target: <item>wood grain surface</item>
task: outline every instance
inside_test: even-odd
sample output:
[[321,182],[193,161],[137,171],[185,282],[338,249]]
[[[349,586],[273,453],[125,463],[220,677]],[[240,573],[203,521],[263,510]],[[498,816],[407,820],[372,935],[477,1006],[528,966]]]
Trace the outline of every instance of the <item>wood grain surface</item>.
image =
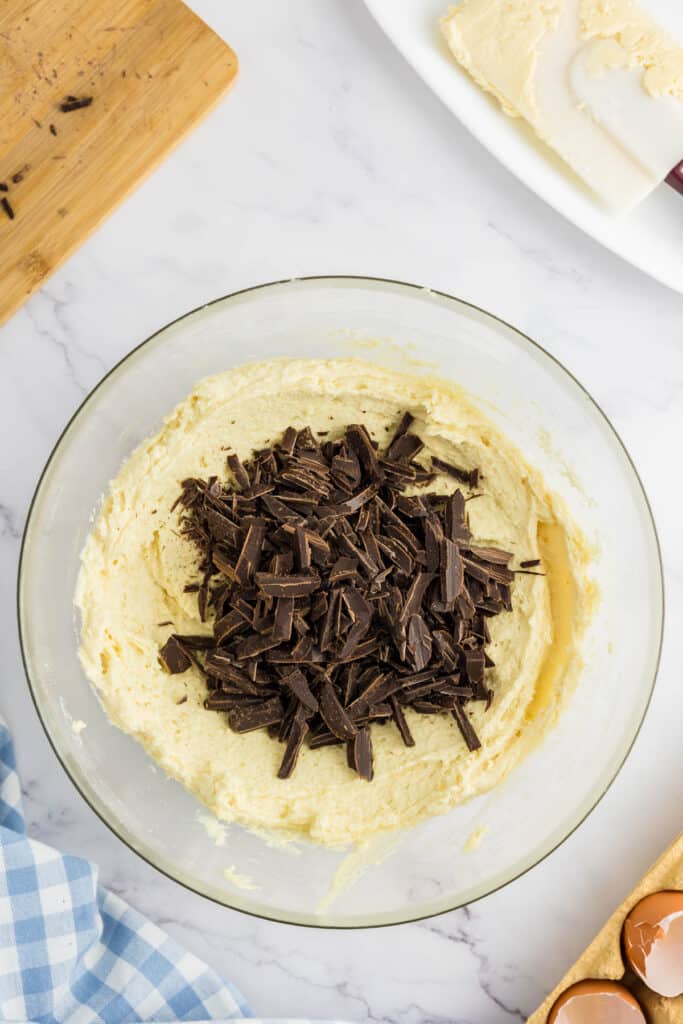
[[[0,323],[7,319],[23,302],[161,160],[195,123],[210,109],[231,84],[237,72],[237,60],[232,50],[179,0],[2,0],[0,7]],[[90,105],[66,112],[60,109],[68,97],[93,97]]]

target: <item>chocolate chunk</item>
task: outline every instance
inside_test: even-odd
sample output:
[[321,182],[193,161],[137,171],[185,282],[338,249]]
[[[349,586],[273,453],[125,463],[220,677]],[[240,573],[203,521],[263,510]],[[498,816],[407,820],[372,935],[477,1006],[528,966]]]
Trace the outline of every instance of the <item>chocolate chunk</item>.
[[463,588],[464,582],[464,564],[456,544],[448,538],[443,538],[440,543],[440,576],[441,600],[446,605],[453,604]]
[[260,591],[267,596],[274,597],[288,597],[295,598],[312,593],[320,588],[320,578],[316,575],[299,575],[279,576],[269,573],[256,573],[256,584]]
[[382,480],[383,476],[376,453],[369,435],[365,427],[361,425],[350,425],[346,431],[346,438],[349,446],[355,453],[363,470],[373,482]]
[[387,452],[387,459],[392,462],[399,460],[404,460],[409,463],[424,447],[423,443],[417,435],[405,433],[393,441]]
[[441,549],[440,545],[444,535],[441,523],[433,513],[425,520],[424,527],[425,548],[426,556],[426,568],[428,572],[433,573],[439,570],[441,563]]
[[235,657],[239,660],[244,660],[257,657],[260,655],[270,651],[275,647],[279,646],[281,641],[278,636],[272,631],[264,634],[255,633],[238,643],[235,648]]
[[285,431],[279,446],[281,450],[289,455],[293,454],[297,438],[297,432],[294,427],[290,426]]
[[278,773],[278,778],[283,779],[289,778],[292,774],[296,765],[302,745],[309,731],[309,725],[305,718],[297,711],[294,716],[289,734],[285,751]]
[[415,670],[419,672],[426,667],[430,660],[432,649],[432,637],[422,616],[415,614],[409,619],[407,630],[407,641],[409,658]]
[[230,454],[227,458],[227,464],[237,483],[242,489],[249,487],[250,483],[250,479],[238,455],[234,454]]
[[204,666],[207,672],[213,677],[228,683],[234,688],[250,696],[259,696],[259,690],[240,667],[236,666],[229,655],[227,655],[219,648],[209,653],[204,662]]
[[213,637],[205,635],[180,635],[176,634],[176,639],[186,648],[199,650],[206,649],[212,649],[215,645],[215,641]]
[[407,575],[412,573],[414,566],[414,560],[410,553],[400,541],[385,535],[385,538],[377,538],[377,543],[381,551],[387,555],[394,564],[398,567],[400,571]]
[[468,680],[473,687],[475,691],[483,688],[484,678],[484,652],[482,648],[465,651],[465,669]]
[[405,516],[409,518],[425,518],[428,514],[428,509],[424,499],[418,496],[413,496],[397,495],[395,507]]
[[281,721],[283,712],[282,704],[279,697],[272,697],[256,705],[238,706],[229,712],[228,721],[234,732],[242,733],[253,731],[277,724]]
[[159,652],[159,660],[163,668],[170,674],[181,674],[188,670],[192,664],[192,660],[182,643],[176,635],[171,635]]
[[392,709],[392,715],[402,738],[405,746],[410,747],[415,746],[415,741],[413,737],[403,711],[395,696],[389,697],[389,702]]
[[206,511],[207,522],[210,528],[213,539],[217,542],[226,542],[236,548],[240,546],[240,531],[238,526],[224,513],[209,507]]
[[235,566],[235,577],[239,583],[245,584],[253,580],[255,569],[259,566],[266,530],[266,522],[262,519],[253,519],[249,524],[244,542],[239,557]]
[[357,733],[354,739],[349,741],[347,745],[349,766],[368,782],[373,780],[373,761],[372,744],[369,726],[364,726]]
[[331,584],[339,582],[346,579],[352,579],[358,577],[358,560],[354,558],[344,557],[340,557],[335,562],[329,571],[328,579]]
[[320,713],[330,732],[342,740],[347,740],[353,738],[357,732],[356,728],[343,707],[332,684],[329,679],[325,679],[322,685],[319,696]]
[[464,497],[459,490],[447,498],[445,506],[445,515],[444,532],[447,537],[458,544],[469,543],[470,535],[466,520],[466,506]]
[[273,629],[273,636],[278,638],[282,642],[287,642],[291,639],[294,616],[294,599],[287,597],[281,597],[276,600]]
[[461,732],[469,751],[472,752],[480,749],[481,743],[464,709],[460,703],[456,702],[451,712]]
[[311,691],[305,676],[298,667],[290,673],[281,678],[281,683],[292,691],[302,705],[312,712],[317,712],[319,705],[317,700]]
[[390,450],[393,444],[405,435],[414,422],[414,416],[407,410],[402,416],[396,428],[389,445]]

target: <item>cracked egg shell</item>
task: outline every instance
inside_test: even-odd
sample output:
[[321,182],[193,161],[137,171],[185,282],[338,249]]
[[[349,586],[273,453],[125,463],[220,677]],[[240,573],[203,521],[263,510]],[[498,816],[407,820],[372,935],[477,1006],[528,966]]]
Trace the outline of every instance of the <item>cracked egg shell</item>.
[[664,891],[644,897],[630,912],[623,926],[623,940],[624,954],[631,968],[651,990],[662,996],[671,998],[683,994],[683,892]]
[[584,980],[573,985],[561,994],[553,1006],[548,1018],[548,1024],[646,1024],[646,1019],[638,1003],[628,990],[616,982],[603,980]]

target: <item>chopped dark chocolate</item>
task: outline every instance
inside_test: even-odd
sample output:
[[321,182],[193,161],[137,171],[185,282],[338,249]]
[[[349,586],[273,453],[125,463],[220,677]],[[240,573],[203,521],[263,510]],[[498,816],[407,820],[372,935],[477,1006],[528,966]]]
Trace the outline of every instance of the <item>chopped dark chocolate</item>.
[[178,674],[183,673],[189,669],[192,664],[192,660],[182,643],[176,635],[171,635],[159,652],[159,660],[163,668],[170,674]]
[[[346,744],[348,764],[365,781],[373,778],[372,729],[391,721],[407,747],[415,745],[409,714],[453,715],[470,751],[481,745],[465,709],[469,702],[493,698],[485,675],[493,663],[485,651],[490,639],[487,619],[511,608],[511,553],[472,543],[464,494],[404,493],[407,487],[426,485],[438,471],[474,487],[478,482],[478,470],[464,470],[434,457],[431,472],[415,461],[424,447],[407,412],[401,419],[386,449],[381,450],[362,424],[351,425],[339,438],[319,442],[309,428],[288,428],[278,443],[255,452],[244,464],[235,452],[226,457],[231,484],[214,478],[184,480],[176,504],[181,507],[181,532],[198,550],[197,580],[188,584],[185,592],[197,594],[200,619],[213,623],[213,634],[193,636],[171,635],[158,654],[167,672],[182,673],[194,664],[205,676],[207,710],[225,712],[229,726],[237,733],[263,729],[285,746],[278,777],[289,778],[303,748]],[[516,572],[540,564],[531,559]]]
[[0,205],[8,218],[12,221],[15,217],[14,210],[8,199],[4,195],[0,201]]

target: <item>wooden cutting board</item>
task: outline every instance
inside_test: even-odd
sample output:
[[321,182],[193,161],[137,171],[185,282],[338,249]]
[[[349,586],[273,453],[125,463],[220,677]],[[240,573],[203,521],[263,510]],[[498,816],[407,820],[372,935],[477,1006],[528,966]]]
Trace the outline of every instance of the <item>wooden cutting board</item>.
[[231,85],[237,71],[237,60],[231,49],[179,0],[0,0],[0,323],[7,319],[155,166]]

